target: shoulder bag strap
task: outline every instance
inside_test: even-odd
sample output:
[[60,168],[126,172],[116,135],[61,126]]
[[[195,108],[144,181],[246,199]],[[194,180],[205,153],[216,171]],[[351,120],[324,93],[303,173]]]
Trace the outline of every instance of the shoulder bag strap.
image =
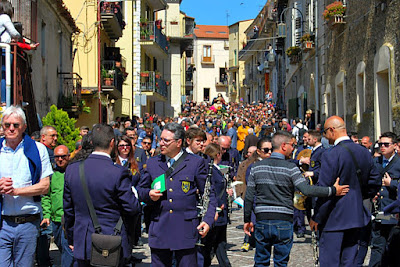
[[165,175],[166,180],[172,173],[176,168],[186,157],[188,153],[185,151],[184,151],[180,158],[176,161],[174,163],[166,172]]
[[96,233],[101,233],[101,227],[99,224],[97,216],[95,212],[93,204],[89,193],[87,184],[85,176],[84,167],[84,161],[81,161],[79,165],[79,170],[80,178],[83,189],[90,214],[94,227]]
[[348,147],[348,146],[342,143],[337,144],[339,145],[347,150],[350,154],[352,158],[354,164],[356,168],[356,172],[357,176],[360,186],[361,191],[363,191],[363,185],[361,177],[361,170],[355,157],[353,153]]

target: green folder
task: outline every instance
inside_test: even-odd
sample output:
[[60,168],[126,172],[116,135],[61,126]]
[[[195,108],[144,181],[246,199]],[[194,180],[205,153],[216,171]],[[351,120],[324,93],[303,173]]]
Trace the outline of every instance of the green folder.
[[166,174],[163,174],[158,177],[152,182],[151,187],[152,189],[159,190],[161,193],[165,191],[166,190],[165,175]]

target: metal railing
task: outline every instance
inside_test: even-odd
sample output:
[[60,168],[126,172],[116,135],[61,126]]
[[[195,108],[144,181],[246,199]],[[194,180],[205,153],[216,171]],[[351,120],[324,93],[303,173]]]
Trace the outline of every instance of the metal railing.
[[152,92],[157,93],[165,97],[167,97],[167,92],[168,94],[166,81],[162,79],[160,74],[159,74],[154,71],[144,71],[140,73],[140,88],[142,92]]
[[79,106],[81,98],[82,84],[82,80],[81,76],[77,73],[67,72],[59,72],[58,74],[62,80],[63,87],[62,89],[63,91],[61,99],[61,103],[59,103],[59,106],[64,107]]
[[122,5],[122,1],[118,2],[118,1],[114,2],[101,2],[100,5],[101,14],[114,14],[118,22],[121,27],[121,29],[124,29],[125,27],[125,23],[123,20]]
[[116,61],[108,60],[106,60],[102,62],[102,87],[107,88],[113,87],[117,90],[122,93],[122,89],[124,80],[124,76],[120,68],[116,66]]
[[208,64],[213,64],[215,61],[215,56],[212,56],[208,57],[202,56],[201,59],[201,63]]
[[153,41],[157,43],[164,51],[166,53],[168,53],[169,45],[167,38],[161,30],[161,21],[152,21],[148,22],[141,22],[140,25],[140,40],[149,41]]

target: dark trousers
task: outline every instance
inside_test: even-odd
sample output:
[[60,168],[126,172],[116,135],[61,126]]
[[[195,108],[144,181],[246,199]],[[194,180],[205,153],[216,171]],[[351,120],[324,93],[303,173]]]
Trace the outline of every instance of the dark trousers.
[[360,231],[360,236],[359,243],[358,241],[359,246],[357,254],[357,265],[358,267],[362,267],[368,250],[369,242],[370,244],[372,225],[371,227],[371,222],[366,226],[361,228]]
[[204,266],[207,267],[211,265],[212,255],[216,255],[219,265],[223,267],[225,266],[230,267],[231,265],[227,255],[227,224],[222,226],[216,226],[211,229],[205,238],[206,238],[205,242],[205,246],[202,248],[204,252]]
[[167,267],[172,266],[172,259],[174,254],[176,261],[176,267],[195,266],[197,265],[196,248],[187,249],[179,250],[172,251],[168,249],[159,249],[151,248],[151,257],[152,267]]
[[388,240],[391,232],[395,225],[391,224],[383,224],[374,221],[372,224],[371,241],[371,256],[369,266],[377,267],[380,266],[389,266],[388,259]]
[[360,233],[359,228],[355,228],[346,230],[329,232],[325,231],[320,231],[320,236],[319,243],[320,247],[319,254],[320,266],[327,267],[352,267],[356,266],[356,259],[358,248],[358,242]]
[[307,213],[303,210],[299,210],[295,208],[294,209],[293,225],[295,233],[305,233],[306,229],[305,224],[305,213]]

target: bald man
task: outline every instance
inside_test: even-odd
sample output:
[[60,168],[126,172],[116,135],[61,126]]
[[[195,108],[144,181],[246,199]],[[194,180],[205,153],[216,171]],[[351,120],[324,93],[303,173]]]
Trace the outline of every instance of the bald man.
[[232,177],[236,176],[240,158],[239,153],[237,149],[231,148],[231,138],[228,136],[220,136],[218,139],[218,143],[220,146],[223,154],[222,157],[221,164],[230,166],[233,168]]
[[[340,177],[341,184],[345,184],[350,186],[349,192],[346,196],[340,197],[317,198],[314,216],[310,223],[310,227],[314,230],[320,230],[320,262],[321,266],[356,266],[356,259],[358,247],[358,241],[360,237],[360,229],[369,223],[371,215],[363,206],[363,199],[374,197],[379,190],[382,182],[373,161],[371,155],[367,149],[355,143],[348,137],[343,119],[337,116],[333,116],[327,119],[324,128],[324,133],[330,144],[335,145],[323,154],[321,160],[321,166],[318,184],[320,186],[332,186],[335,182],[336,178]],[[357,164],[359,167],[359,176],[357,173]]]

